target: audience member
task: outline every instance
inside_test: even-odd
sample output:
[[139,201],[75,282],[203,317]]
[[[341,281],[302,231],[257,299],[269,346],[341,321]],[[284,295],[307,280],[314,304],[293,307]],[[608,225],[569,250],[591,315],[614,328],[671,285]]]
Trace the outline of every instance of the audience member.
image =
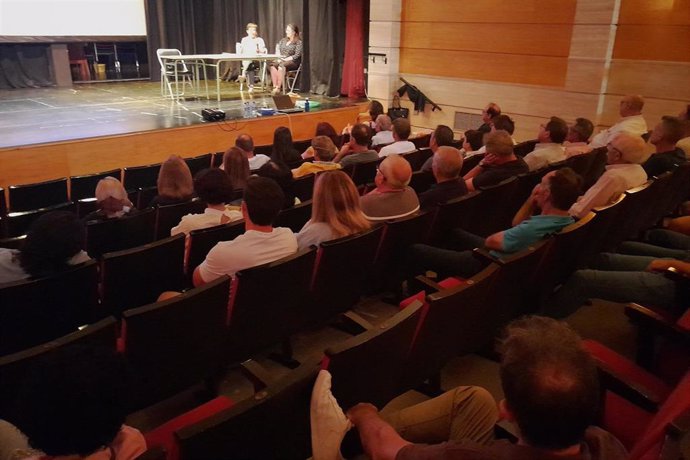
[[541,124],[538,134],[538,142],[535,146],[534,150],[525,156],[524,159],[531,171],[541,169],[551,164],[565,160],[565,150],[562,144],[564,141],[568,132],[568,127],[565,121],[557,117],[551,117],[550,121],[545,124]]
[[171,155],[161,166],[157,181],[157,189],[158,195],[151,200],[148,207],[154,207],[164,205],[176,204],[188,201],[193,197],[193,180],[191,172],[185,161],[177,155]]
[[485,187],[496,184],[510,177],[520,174],[528,172],[528,167],[524,160],[516,156],[513,149],[513,140],[507,132],[503,131],[496,131],[486,135],[486,155],[478,165],[467,173],[464,177],[468,191],[472,191],[476,190],[480,187]]
[[685,153],[686,157],[690,159],[690,104],[688,104],[684,110],[679,114],[679,118],[684,121],[685,132],[683,138],[677,142],[676,146],[682,149]]
[[[378,117],[386,113],[381,102],[375,100],[371,100],[368,107],[367,112],[362,113],[358,114],[355,124],[364,124],[368,126],[372,131],[375,127],[375,123]],[[343,134],[348,134],[353,126],[349,124],[343,129]]]
[[98,221],[121,217],[133,214],[137,212],[129,199],[126,191],[121,183],[118,179],[111,177],[107,177],[100,180],[96,186],[95,195],[99,209],[88,214],[82,219],[86,222],[91,221]]
[[[515,128],[515,124],[511,117],[503,114],[494,117],[489,121],[490,131],[488,132],[494,132],[500,130],[507,132],[512,137]],[[484,155],[486,152],[486,147],[484,144],[484,138],[488,133],[477,131],[473,131],[479,133],[479,139],[477,148],[473,148],[469,151],[466,151],[465,158],[468,158],[475,155]],[[513,145],[517,144],[513,138]]]
[[620,101],[619,112],[621,119],[615,124],[607,129],[603,130],[593,137],[590,143],[591,149],[607,146],[616,135],[622,132],[628,133],[632,135],[641,136],[648,132],[647,124],[642,114],[644,103],[642,96],[636,95],[630,95],[625,97]]
[[486,148],[483,144],[483,138],[485,134],[477,130],[468,130],[464,132],[464,137],[462,141],[462,151],[464,158],[468,158],[477,154],[485,154]]
[[372,138],[371,143],[372,147],[391,144],[395,141],[392,130],[393,124],[389,116],[384,114],[377,117],[373,128],[375,132]]
[[302,158],[299,152],[294,147],[291,133],[288,127],[281,127],[275,128],[273,141],[271,159],[272,161],[285,164],[288,168],[297,166],[302,163]]
[[[453,146],[454,140],[454,134],[451,128],[445,125],[437,125],[436,129],[431,134],[429,144],[429,148],[434,155],[441,146]],[[427,159],[420,169],[423,171],[432,171],[433,155],[428,159]]]
[[678,165],[687,161],[684,151],[680,148],[676,147],[676,143],[682,139],[685,134],[685,129],[684,122],[677,117],[663,116],[661,122],[656,125],[651,134],[649,142],[655,146],[655,151],[642,166],[649,177],[655,177],[673,169]]
[[590,136],[591,137],[594,127],[592,122],[585,118],[577,118],[574,124],[570,125],[568,129],[568,134],[564,145],[566,158],[591,152],[592,148],[588,144]]
[[570,214],[578,218],[582,218],[593,208],[606,205],[618,198],[625,190],[641,185],[647,181],[647,175],[640,165],[647,158],[646,145],[642,137],[632,134],[623,132],[614,136],[607,146],[607,163],[606,170],[593,186],[588,189],[584,195],[580,197],[570,210]]
[[407,153],[416,150],[415,144],[407,140],[411,133],[410,121],[405,118],[398,118],[393,123],[393,136],[395,142],[382,148],[379,152],[379,157],[383,158],[384,157],[395,154]]
[[[264,164],[270,160],[270,159],[267,155],[254,153],[254,143],[252,137],[247,134],[240,134],[235,141],[235,147],[241,149],[245,155],[247,157],[250,171],[253,171],[258,169]],[[220,166],[224,170],[224,164]]]
[[371,225],[362,212],[356,187],[349,176],[341,171],[328,171],[318,175],[315,184],[311,218],[304,226],[297,235],[298,249],[305,249],[312,245],[318,245],[323,242],[361,232],[369,229]]
[[271,161],[262,166],[256,173],[257,176],[273,179],[281,187],[284,196],[283,209],[287,209],[299,203],[299,199],[295,196],[293,191],[294,179],[292,175],[292,171],[283,164]]
[[17,399],[17,406],[20,410],[14,426],[0,419],[0,458],[17,460],[21,459],[32,460],[48,459],[61,460],[81,459],[92,460],[134,460],[146,451],[146,441],[139,431],[124,424],[129,407],[127,369],[121,355],[108,349],[72,345],[58,350],[39,362],[25,380]]
[[443,275],[458,275],[468,278],[479,272],[487,265],[485,261],[475,258],[472,250],[477,247],[485,247],[489,249],[492,256],[498,258],[518,252],[548,235],[555,233],[573,222],[567,211],[575,201],[580,192],[582,178],[569,168],[563,168],[556,171],[549,172],[533,190],[530,196],[515,215],[512,228],[491,235],[485,239],[460,229],[454,230],[452,236],[454,240],[448,243],[454,249],[444,249],[422,244],[414,244],[409,251],[410,270],[416,274],[431,270]]
[[491,129],[490,123],[493,118],[501,114],[501,110],[499,106],[495,103],[491,102],[482,111],[481,117],[483,122],[477,130],[484,133],[488,133]]
[[467,188],[464,181],[460,176],[460,172],[462,168],[463,160],[459,150],[449,146],[438,147],[432,158],[433,162],[432,166],[432,170],[436,183],[430,189],[419,196],[420,205],[422,210],[427,210],[439,204],[466,194]]
[[379,167],[375,178],[376,188],[366,195],[360,198],[360,202],[363,212],[369,220],[380,221],[398,218],[413,214],[419,210],[419,200],[414,190],[408,186],[411,178],[412,172],[409,162],[398,155],[392,155],[383,160]]
[[349,142],[344,144],[334,161],[340,163],[343,168],[353,164],[370,162],[378,160],[378,153],[368,147],[371,140],[371,131],[369,127],[364,124],[357,124],[351,129]]
[[233,193],[232,183],[226,173],[216,168],[201,170],[196,176],[194,180],[195,191],[200,200],[206,203],[206,208],[202,214],[188,214],[183,216],[179,224],[171,229],[171,235],[183,233],[188,235],[191,231],[210,227],[241,219],[242,215],[239,211],[226,209],[226,204],[231,200]]
[[[370,458],[381,459],[435,458],[454,459],[548,459],[566,458],[574,460],[597,459],[620,459],[628,457],[625,448],[614,436],[595,426],[600,406],[600,394],[597,369],[594,361],[582,345],[580,337],[565,323],[542,317],[524,317],[508,325],[499,347],[501,355],[500,376],[504,399],[497,404],[489,392],[480,387],[458,387],[435,398],[395,412],[380,415],[375,405],[360,403],[348,409],[346,419],[330,393],[330,374],[323,370],[317,379],[311,402],[325,401],[327,409],[312,417],[312,439],[329,439],[338,444],[351,424],[357,429],[364,451]],[[518,429],[518,441],[495,440],[494,430],[499,418],[514,422]],[[329,452],[333,459],[338,456],[338,445],[317,446],[318,452]]]
[[28,278],[37,279],[53,275],[70,267],[90,260],[85,250],[85,230],[84,225],[74,213],[63,211],[55,211],[44,214],[34,221],[29,229],[25,240],[19,250],[0,248],[0,284],[8,283]]
[[223,169],[230,180],[230,183],[233,190],[242,190],[246,185],[247,180],[250,175],[250,171],[249,162],[247,157],[243,150],[238,147],[230,147],[225,153],[223,157]]
[[282,207],[284,200],[284,195],[279,185],[271,179],[260,177],[250,177],[245,188],[241,209],[246,229],[245,233],[230,241],[222,241],[212,248],[203,262],[193,271],[193,282],[196,287],[225,275],[233,276],[238,271],[274,261],[297,252],[297,241],[293,232],[287,228],[278,227],[274,228],[273,223]]
[[314,153],[314,162],[306,162],[291,171],[294,178],[298,178],[309,174],[336,169],[340,169],[341,165],[333,161],[337,152],[337,148],[331,139],[326,136],[316,136],[311,142]]
[[[331,124],[327,122],[319,122],[316,127],[315,137],[322,136],[326,136],[337,146],[341,139]],[[309,146],[301,155],[304,160],[309,159],[314,157],[314,150],[313,146]]]

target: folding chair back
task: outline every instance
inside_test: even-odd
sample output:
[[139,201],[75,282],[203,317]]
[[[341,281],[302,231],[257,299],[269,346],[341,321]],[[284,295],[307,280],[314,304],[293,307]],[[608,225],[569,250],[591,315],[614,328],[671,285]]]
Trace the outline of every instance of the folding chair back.
[[170,236],[172,228],[180,224],[182,217],[188,214],[202,214],[207,204],[197,198],[186,202],[177,204],[160,206],[156,208],[156,239],[161,239]]
[[210,168],[213,154],[212,153],[208,153],[191,158],[186,158],[184,160],[190,169],[193,178],[199,171],[208,168]]
[[519,143],[514,146],[514,152],[516,156],[524,157],[529,153],[533,151],[538,142],[539,141],[536,139],[524,141]]
[[229,241],[244,233],[245,229],[245,223],[243,219],[232,223],[224,224],[203,229],[195,230],[191,231],[189,235],[189,244],[185,259],[185,265],[188,277],[190,279],[195,268],[202,263],[211,249],[220,241]]
[[274,226],[277,227],[286,227],[291,229],[294,233],[298,233],[311,217],[312,211],[312,200],[310,199],[290,208],[281,210],[276,219]]
[[415,171],[412,175],[410,181],[409,186],[415,190],[418,195],[427,191],[435,183],[435,179],[431,171]]
[[[430,158],[433,154],[430,148],[426,147],[425,148],[417,147],[419,150],[408,153],[402,155],[410,164],[412,171],[419,171],[428,158]],[[422,138],[418,138],[412,141],[417,145],[414,141]],[[427,141],[428,143],[428,137],[426,137]]]
[[57,205],[38,209],[30,211],[16,212],[8,213],[2,220],[2,233],[4,237],[14,237],[26,234],[32,223],[39,217],[44,214],[54,211],[63,211],[76,212],[76,205],[72,202],[66,202]]
[[431,244],[438,244],[446,237],[451,229],[456,228],[468,228],[476,218],[480,210],[480,197],[483,192],[473,191],[463,196],[438,205],[429,233],[428,239]]
[[310,201],[312,198],[315,180],[315,174],[308,174],[308,175],[297,178],[293,181],[290,187],[293,194],[302,201]]
[[481,236],[488,236],[496,232],[510,228],[512,225],[512,220],[514,213],[510,205],[512,198],[517,194],[519,184],[516,176],[514,176],[492,186],[481,188],[481,193],[478,198],[477,210],[482,210],[481,218],[476,218],[469,222],[467,230]]
[[380,163],[380,159],[367,162],[359,163],[353,165],[353,170],[351,174],[352,179],[356,186],[365,185],[374,182],[378,165]]
[[68,201],[67,190],[67,178],[52,180],[39,183],[13,186],[9,186],[9,204],[11,212],[17,212],[33,210],[57,205]]
[[123,170],[123,186],[128,191],[134,191],[140,188],[155,187],[157,183],[158,174],[161,166],[161,163],[134,167],[125,167]]

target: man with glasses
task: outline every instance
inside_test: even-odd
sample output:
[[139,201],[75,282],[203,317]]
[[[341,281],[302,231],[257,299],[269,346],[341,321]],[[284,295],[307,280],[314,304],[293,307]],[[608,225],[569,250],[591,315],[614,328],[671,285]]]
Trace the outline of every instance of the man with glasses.
[[581,218],[593,208],[606,205],[618,198],[625,190],[639,186],[647,181],[647,175],[641,165],[649,155],[647,146],[643,139],[639,136],[627,133],[619,133],[607,144],[607,165],[604,173],[590,189],[582,196],[577,201],[570,209],[570,214],[575,217]]

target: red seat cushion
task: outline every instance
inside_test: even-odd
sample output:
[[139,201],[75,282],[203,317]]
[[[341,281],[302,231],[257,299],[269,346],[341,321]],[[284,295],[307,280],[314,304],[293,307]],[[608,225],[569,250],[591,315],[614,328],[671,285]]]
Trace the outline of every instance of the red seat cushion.
[[[418,293],[414,294],[403,300],[399,303],[399,307],[401,310],[405,308],[409,305],[416,300],[420,301],[427,307],[425,299],[426,296],[424,291],[419,291]],[[443,280],[438,283],[438,285],[445,289],[448,289],[465,283],[466,280],[456,277],[451,277]]]
[[173,433],[181,428],[198,422],[226,409],[230,408],[234,404],[232,400],[224,396],[219,396],[210,401],[199,406],[169,421],[149,432],[145,434],[146,443],[148,448],[162,447],[167,453],[167,460],[177,460],[179,456]]

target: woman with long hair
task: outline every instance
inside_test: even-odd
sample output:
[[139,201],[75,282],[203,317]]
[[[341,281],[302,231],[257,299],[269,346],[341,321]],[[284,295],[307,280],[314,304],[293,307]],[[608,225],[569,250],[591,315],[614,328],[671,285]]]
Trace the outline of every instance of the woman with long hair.
[[297,236],[298,244],[300,249],[319,244],[323,242],[361,232],[369,229],[371,225],[362,212],[356,187],[349,176],[341,171],[328,171],[317,174],[313,196],[312,215],[310,220],[306,223]]
[[226,151],[223,157],[223,168],[230,179],[233,190],[237,190],[244,189],[246,185],[247,179],[250,175],[249,163],[247,158],[243,151],[237,147],[232,146]]
[[286,71],[298,69],[301,63],[302,58],[303,44],[300,35],[299,28],[293,24],[288,24],[285,31],[286,35],[277,45],[277,54],[281,55],[280,59],[270,65],[270,70],[273,86],[273,94],[279,93],[283,83]]
[[272,161],[283,164],[289,168],[297,167],[303,161],[298,151],[294,148],[292,136],[289,128],[282,126],[275,129],[274,134],[271,157]]
[[191,172],[185,161],[180,157],[176,155],[171,155],[161,166],[157,181],[157,187],[158,195],[149,203],[149,207],[181,203],[189,200],[194,196],[193,181]]

